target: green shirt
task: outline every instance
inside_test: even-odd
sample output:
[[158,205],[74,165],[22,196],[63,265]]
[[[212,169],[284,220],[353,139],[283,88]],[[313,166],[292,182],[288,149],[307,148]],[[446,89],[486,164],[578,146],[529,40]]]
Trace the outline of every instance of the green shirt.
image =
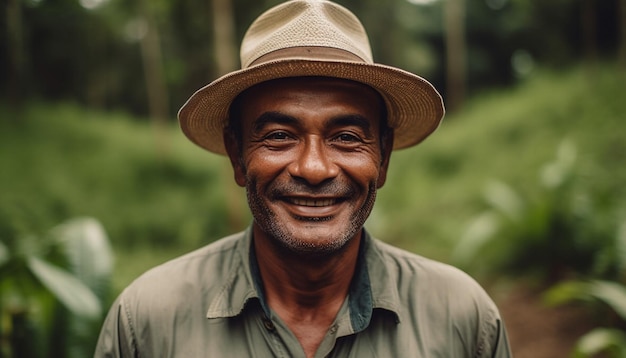
[[[281,320],[264,302],[255,256],[251,249],[251,229],[223,239],[152,269],[140,277],[121,293],[111,309],[103,326],[94,357],[304,357],[304,352],[295,336]],[[352,281],[348,297],[317,351],[315,357],[511,357],[504,327],[495,304],[475,281],[459,270],[388,245],[365,234],[360,250],[356,273]]]

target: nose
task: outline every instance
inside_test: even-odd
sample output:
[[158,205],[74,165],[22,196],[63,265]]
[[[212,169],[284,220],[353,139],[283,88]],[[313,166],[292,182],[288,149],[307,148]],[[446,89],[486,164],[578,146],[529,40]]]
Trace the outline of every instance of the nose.
[[290,175],[295,178],[299,178],[305,181],[311,185],[317,185],[322,183],[337,176],[339,171],[338,167],[329,156],[323,141],[321,138],[310,138],[303,143],[297,152],[297,156],[288,168]]

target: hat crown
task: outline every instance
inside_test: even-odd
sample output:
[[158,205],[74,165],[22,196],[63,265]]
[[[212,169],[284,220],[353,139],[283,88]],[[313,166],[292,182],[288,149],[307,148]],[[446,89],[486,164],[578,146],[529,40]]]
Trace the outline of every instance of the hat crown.
[[365,29],[355,15],[345,8],[329,1],[321,0],[292,0],[277,6],[265,12],[254,21],[247,31],[243,39],[240,53],[242,68],[246,68],[261,57],[275,51],[300,47],[318,47],[331,48],[346,51],[356,56],[366,63],[373,63],[370,45]]

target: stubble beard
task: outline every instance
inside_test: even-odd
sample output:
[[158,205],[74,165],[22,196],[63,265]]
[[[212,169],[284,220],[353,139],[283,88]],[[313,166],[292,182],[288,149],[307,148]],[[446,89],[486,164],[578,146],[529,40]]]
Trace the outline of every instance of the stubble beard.
[[[340,254],[351,240],[357,236],[371,212],[376,198],[377,187],[375,182],[370,182],[366,199],[362,206],[354,211],[344,229],[337,232],[330,232],[322,237],[317,237],[307,240],[301,240],[296,237],[297,233],[293,232],[283,223],[279,219],[276,213],[270,209],[259,193],[256,180],[248,178],[246,186],[247,200],[256,224],[267,235],[278,250],[304,259],[318,259],[327,258]],[[302,223],[302,227],[306,226],[307,222],[314,224],[321,220],[302,218],[298,218]]]

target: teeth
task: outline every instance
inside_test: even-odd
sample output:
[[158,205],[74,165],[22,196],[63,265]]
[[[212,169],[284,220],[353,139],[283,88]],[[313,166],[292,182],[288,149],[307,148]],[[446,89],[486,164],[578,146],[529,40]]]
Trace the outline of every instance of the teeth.
[[333,205],[336,201],[333,199],[321,199],[317,200],[309,199],[299,199],[295,198],[291,200],[293,201],[292,202],[297,205],[313,207],[320,207]]

